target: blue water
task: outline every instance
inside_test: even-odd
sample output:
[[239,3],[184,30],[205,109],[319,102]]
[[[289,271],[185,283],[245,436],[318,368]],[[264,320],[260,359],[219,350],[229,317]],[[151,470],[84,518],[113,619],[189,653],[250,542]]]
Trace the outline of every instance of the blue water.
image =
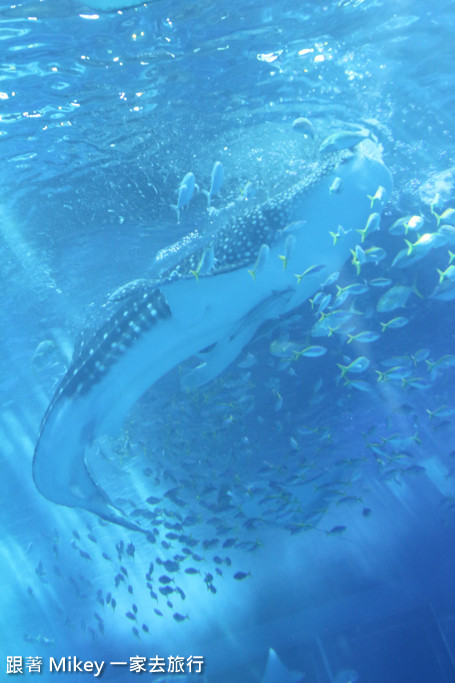
[[[0,528],[0,672],[7,681],[7,657],[23,656],[24,677],[32,677],[26,657],[42,657],[42,681],[64,676],[49,672],[50,657],[105,661],[104,681],[136,680],[129,668],[130,657],[203,656],[207,680],[221,683],[262,681],[270,647],[286,668],[269,680],[320,683],[447,683],[455,680],[455,429],[452,412],[455,371],[452,361],[429,366],[454,350],[455,302],[430,297],[449,261],[449,246],[438,247],[405,271],[391,264],[405,242],[387,230],[402,215],[423,215],[430,234],[438,228],[429,204],[438,192],[440,211],[455,206],[455,5],[454,1],[350,0],[319,2],[157,2],[106,12],[93,1],[0,3],[0,267],[1,271]],[[380,323],[402,315],[410,321],[403,328],[387,329],[373,344],[348,344],[345,329],[320,339],[308,335],[318,316],[308,301],[283,320],[266,324],[232,365],[208,385],[188,394],[179,389],[179,369],[162,379],[133,409],[117,442],[105,442],[91,465],[113,498],[126,508],[154,510],[144,499],[157,497],[156,544],[85,512],[62,507],[45,500],[34,487],[31,464],[40,422],[69,361],[81,328],[96,329],[106,297],[122,284],[150,274],[156,253],[192,231],[203,233],[255,202],[260,203],[298,181],[323,137],[354,124],[368,129],[384,147],[384,160],[393,175],[394,190],[383,212],[381,228],[365,245],[382,247],[388,255],[378,265],[366,264],[358,277],[350,261],[341,272],[338,286],[384,277],[416,289],[404,307],[380,316],[375,307],[385,290],[369,285],[367,293],[346,300],[361,312],[354,330],[380,330]],[[224,184],[209,213],[201,192],[176,219],[177,186],[188,170],[205,190],[216,159],[224,164]],[[325,345],[326,355],[284,362],[269,349],[272,341]],[[367,371],[349,378],[367,383],[360,388],[341,382],[338,364],[346,365],[360,355],[370,359]],[[197,541],[192,556],[178,561],[179,572],[166,572],[161,564],[188,548],[188,539]],[[316,129],[316,142],[292,127],[296,117],[308,117]],[[168,574],[173,580],[169,608],[157,577]],[[378,382],[377,372],[400,366],[392,379]],[[250,180],[256,195],[246,201],[241,192]],[[148,675],[153,680],[180,680],[176,674]],[[146,585],[150,562],[154,563],[152,590]],[[71,680],[86,680],[91,674],[74,674]]]

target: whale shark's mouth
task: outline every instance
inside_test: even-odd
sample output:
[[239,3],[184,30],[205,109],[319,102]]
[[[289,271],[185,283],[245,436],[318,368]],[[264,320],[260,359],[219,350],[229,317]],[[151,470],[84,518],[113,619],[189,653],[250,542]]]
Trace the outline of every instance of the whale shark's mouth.
[[[181,380],[186,388],[198,387],[213,379],[234,360],[264,322],[288,313],[314,294],[327,276],[340,269],[359,240],[355,233],[364,228],[371,210],[370,199],[381,185],[387,195],[392,187],[390,175],[381,160],[358,150],[354,153],[346,150],[326,155],[297,185],[222,227],[213,236],[160,274],[156,280],[138,280],[122,288],[110,299],[113,312],[92,337],[81,344],[44,417],[34,455],[33,474],[36,486],[45,497],[58,504],[86,509],[107,520],[135,530],[148,532],[115,506],[89,471],[88,453],[91,445],[100,435],[118,432],[126,414],[139,397],[163,375],[191,356],[198,355],[202,362]],[[346,228],[334,245],[332,235],[340,226]],[[340,190],[331,193],[334,181]]]

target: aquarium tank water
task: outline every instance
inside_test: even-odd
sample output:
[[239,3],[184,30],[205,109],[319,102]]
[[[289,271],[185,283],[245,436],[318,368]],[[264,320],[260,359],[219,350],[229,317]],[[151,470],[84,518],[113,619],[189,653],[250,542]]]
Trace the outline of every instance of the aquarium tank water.
[[0,680],[232,683],[455,683],[455,0],[197,0],[0,0],[0,391]]

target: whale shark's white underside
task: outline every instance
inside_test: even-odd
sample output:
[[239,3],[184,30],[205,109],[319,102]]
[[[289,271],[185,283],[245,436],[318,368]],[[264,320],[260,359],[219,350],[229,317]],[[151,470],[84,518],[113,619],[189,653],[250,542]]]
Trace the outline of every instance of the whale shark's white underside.
[[[157,280],[143,281],[125,291],[117,309],[89,341],[81,345],[44,416],[33,462],[33,475],[37,488],[49,500],[62,505],[84,508],[107,520],[143,531],[112,505],[107,495],[90,474],[86,456],[93,441],[103,433],[117,434],[127,412],[143,393],[163,375],[186,359],[205,350],[203,364],[184,379],[187,386],[199,386],[215,377],[234,360],[264,321],[278,317],[292,310],[314,294],[327,276],[340,269],[359,240],[356,230],[363,229],[371,211],[370,199],[381,184],[389,194],[392,186],[390,174],[380,159],[357,149],[354,153],[346,150],[327,155],[308,170],[306,177],[298,184],[217,231],[209,247],[198,246]],[[253,278],[251,274],[262,244],[269,246],[268,256]],[[295,276],[315,265],[326,267],[299,280]],[[335,232],[340,224],[347,233],[334,244],[329,232]],[[336,177],[342,180],[341,191],[334,193],[329,191]],[[286,269],[281,257],[287,255]]]

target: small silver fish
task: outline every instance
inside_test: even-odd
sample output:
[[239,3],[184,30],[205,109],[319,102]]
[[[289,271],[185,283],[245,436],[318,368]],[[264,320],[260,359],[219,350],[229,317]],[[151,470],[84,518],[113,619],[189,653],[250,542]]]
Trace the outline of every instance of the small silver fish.
[[366,357],[360,356],[350,363],[349,365],[345,366],[341,364],[336,364],[342,371],[341,377],[344,378],[347,373],[354,373],[356,374],[364,372],[370,365],[370,361]]
[[189,205],[189,203],[193,195],[195,188],[199,193],[199,187],[195,182],[195,178],[194,173],[188,171],[185,175],[178,188],[179,193],[178,198],[177,205],[170,205],[177,213],[177,218],[179,222],[181,209]]
[[197,281],[199,280],[199,276],[203,276],[209,274],[213,268],[215,263],[215,259],[213,245],[204,249],[201,259],[196,270],[192,270],[191,274],[195,276]]
[[410,296],[413,291],[411,287],[400,285],[395,285],[384,293],[379,300],[376,306],[376,310],[379,312],[389,312],[399,308],[404,307]]
[[296,242],[296,238],[294,234],[289,234],[285,241],[285,245],[284,254],[279,256],[280,260],[282,260],[283,266],[283,270],[287,269],[287,265],[290,258],[295,247]]
[[341,190],[343,182],[341,178],[340,177],[336,177],[333,181],[329,189],[330,194],[337,193]]
[[212,170],[211,179],[211,186],[209,191],[203,190],[203,194],[207,197],[207,203],[209,209],[211,205],[211,201],[214,196],[218,195],[221,189],[223,183],[224,177],[224,170],[223,166],[221,162],[217,161],[214,165]]
[[256,273],[261,272],[264,268],[268,260],[270,252],[270,247],[266,244],[262,244],[259,250],[257,258],[254,267],[248,270],[254,281],[256,277]]
[[370,199],[371,205],[371,209],[382,209],[386,201],[386,197],[387,195],[386,191],[384,187],[380,185],[377,189],[374,195],[366,195]]

